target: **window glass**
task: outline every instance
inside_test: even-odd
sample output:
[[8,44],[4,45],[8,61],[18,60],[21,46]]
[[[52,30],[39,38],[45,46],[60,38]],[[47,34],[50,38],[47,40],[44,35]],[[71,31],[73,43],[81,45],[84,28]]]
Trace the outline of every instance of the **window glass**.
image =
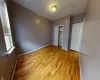
[[0,3],[0,15],[2,23],[4,35],[5,42],[7,51],[11,49],[13,46],[12,37],[11,32],[9,19],[8,14],[6,3],[3,1],[1,2]]

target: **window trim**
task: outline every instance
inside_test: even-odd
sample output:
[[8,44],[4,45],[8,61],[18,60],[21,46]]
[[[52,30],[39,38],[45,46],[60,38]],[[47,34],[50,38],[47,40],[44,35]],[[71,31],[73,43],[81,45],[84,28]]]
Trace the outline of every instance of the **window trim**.
[[14,51],[15,47],[14,45],[13,47],[8,50],[7,53],[8,54],[10,54]]
[[[11,45],[13,45],[7,50],[7,46],[6,46],[6,50],[5,53],[1,55],[11,54],[14,51],[15,47],[13,43],[12,34],[11,34],[11,26],[10,26],[10,22],[9,22],[9,15],[8,14],[7,6],[5,1],[1,1],[1,3],[3,7],[5,5],[5,7],[7,11],[7,19],[2,17],[2,15],[4,13],[0,12],[0,18],[1,18],[2,25],[4,27],[4,26],[7,26],[10,27],[10,34],[9,35],[4,33],[4,30],[3,30],[3,33],[4,33],[4,40],[6,35],[8,35],[10,37],[11,36]],[[5,23],[4,20],[7,20],[8,21],[8,23]],[[2,11],[2,8],[0,8],[0,11]],[[5,45],[6,45],[6,41],[5,41]],[[4,8],[4,7],[3,8]],[[5,14],[6,14],[6,13]],[[4,29],[4,28],[3,28]]]

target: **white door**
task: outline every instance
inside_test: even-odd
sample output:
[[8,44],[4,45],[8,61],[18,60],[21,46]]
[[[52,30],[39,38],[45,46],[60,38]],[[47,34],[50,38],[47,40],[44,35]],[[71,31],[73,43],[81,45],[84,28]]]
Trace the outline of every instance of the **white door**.
[[80,47],[82,35],[83,27],[83,23],[75,23],[77,24],[73,24],[72,27],[72,32],[71,41],[71,45],[70,49],[80,52]]
[[59,30],[59,26],[55,26],[57,27],[54,27],[54,45],[58,46],[58,36]]

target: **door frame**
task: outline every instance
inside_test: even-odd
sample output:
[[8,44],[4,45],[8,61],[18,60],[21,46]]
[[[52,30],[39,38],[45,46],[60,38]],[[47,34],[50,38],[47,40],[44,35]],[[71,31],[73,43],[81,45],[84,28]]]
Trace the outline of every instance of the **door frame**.
[[63,49],[64,42],[64,38],[63,40],[64,36],[64,25],[59,25],[59,27],[62,26],[63,27],[62,38],[62,46],[61,46]]
[[[76,52],[80,52],[81,43],[83,31],[84,24],[84,20],[83,22],[80,22],[72,24],[71,29],[70,40],[70,44],[69,49],[72,50],[71,47],[71,45],[72,41],[71,43],[72,37],[72,30],[74,26],[72,25],[77,24],[81,23],[82,24],[81,28],[82,26],[82,30],[80,39],[79,50]],[[75,51],[75,50],[74,49],[74,51]]]
[[[55,29],[55,27],[58,27],[58,35],[59,35],[59,28],[61,26],[63,27],[63,32],[62,32],[62,41],[64,41],[63,37],[64,38],[64,25],[58,25],[53,28]],[[63,46],[64,45],[63,42],[62,42],[62,48],[63,48]],[[53,35],[55,35],[55,32],[54,33]],[[58,40],[57,40],[57,43],[58,43]],[[55,45],[55,42],[53,43]],[[56,46],[58,46],[58,44]],[[55,30],[54,30],[55,31]],[[55,40],[54,40],[55,41]]]

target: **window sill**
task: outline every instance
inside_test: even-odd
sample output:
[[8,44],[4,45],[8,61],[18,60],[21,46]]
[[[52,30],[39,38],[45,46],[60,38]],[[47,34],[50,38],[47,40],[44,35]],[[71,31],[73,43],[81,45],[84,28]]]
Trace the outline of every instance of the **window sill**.
[[15,47],[13,47],[8,51],[7,52],[8,55],[12,53],[14,51]]
[[14,51],[15,47],[12,47],[11,49],[3,54],[0,54],[0,56],[4,56],[7,55],[8,56]]

